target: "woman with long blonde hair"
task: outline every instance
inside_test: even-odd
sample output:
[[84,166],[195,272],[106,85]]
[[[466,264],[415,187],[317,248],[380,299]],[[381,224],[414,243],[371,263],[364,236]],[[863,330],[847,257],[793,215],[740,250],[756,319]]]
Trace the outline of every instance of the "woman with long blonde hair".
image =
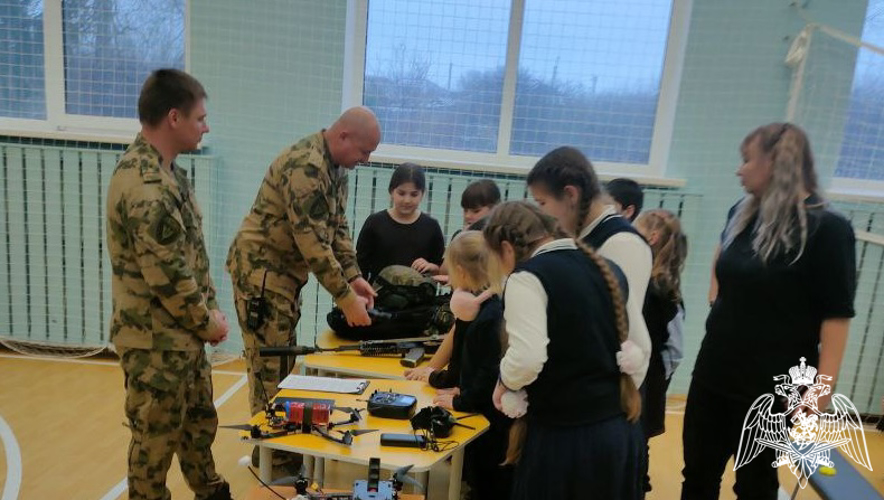
[[[714,268],[717,289],[706,325],[707,331],[696,362],[686,408],[683,433],[685,466],[682,499],[718,499],[721,475],[728,460],[738,449],[746,414],[755,399],[773,390],[773,377],[787,372],[803,358],[820,373],[832,377],[830,384],[834,386],[844,352],[856,286],[855,237],[849,221],[829,208],[819,193],[810,145],[805,132],[791,123],[772,123],[753,130],[743,141],[740,148],[743,161],[737,173],[747,194],[730,210]],[[773,449],[767,448],[737,470],[734,490],[739,498],[777,499],[778,484],[777,469],[770,466],[776,459]],[[818,406],[824,412],[832,395],[820,396]],[[786,411],[783,406],[771,411]]]
[[515,475],[512,499],[561,498],[638,498],[639,445],[642,436],[636,423],[640,413],[640,398],[632,377],[622,370],[621,346],[628,338],[627,314],[622,290],[625,279],[617,267],[561,231],[555,219],[527,202],[505,202],[493,210],[483,233],[492,252],[497,256],[501,272],[508,276],[504,294],[504,316],[507,345],[500,367],[500,379],[492,397],[497,408],[510,413],[503,405],[508,396],[523,389],[527,396],[524,441]]

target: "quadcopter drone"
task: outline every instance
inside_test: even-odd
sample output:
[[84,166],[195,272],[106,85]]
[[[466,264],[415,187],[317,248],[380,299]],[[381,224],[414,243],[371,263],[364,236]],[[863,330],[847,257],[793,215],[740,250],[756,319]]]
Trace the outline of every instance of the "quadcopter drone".
[[286,498],[273,491],[272,486],[295,486],[296,496],[291,500],[398,500],[402,489],[405,483],[413,484],[420,489],[424,489],[421,484],[407,475],[412,465],[405,466],[395,470],[389,480],[380,480],[380,458],[370,458],[368,480],[356,480],[353,485],[352,493],[340,493],[308,492],[308,488],[310,484],[310,478],[304,476],[303,468],[299,475],[279,479],[264,485],[282,498]]
[[[297,398],[278,398],[273,402],[268,402],[265,406],[265,423],[252,425],[248,424],[224,425],[218,427],[240,430],[249,432],[249,436],[243,439],[270,439],[293,434],[314,432],[325,439],[348,446],[352,443],[354,437],[364,434],[377,431],[377,429],[359,429],[339,430],[335,427],[353,424],[361,420],[360,412],[365,410],[333,405],[333,400],[324,400]],[[331,421],[331,415],[335,410],[349,414],[349,418],[341,421]]]

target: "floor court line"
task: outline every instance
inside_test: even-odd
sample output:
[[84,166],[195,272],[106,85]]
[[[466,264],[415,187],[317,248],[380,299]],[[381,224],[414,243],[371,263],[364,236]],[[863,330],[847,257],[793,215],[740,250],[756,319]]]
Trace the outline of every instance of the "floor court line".
[[[10,359],[30,361],[58,362],[78,364],[102,366],[119,366],[119,363],[114,361],[106,361],[79,359],[59,358],[40,356],[33,356],[6,354],[0,354],[0,359]],[[213,369],[212,374],[228,375],[235,376],[242,376],[244,373],[234,371]]]
[[17,500],[20,489],[22,477],[22,463],[20,447],[11,428],[4,419],[0,415],[0,442],[2,442],[5,452],[7,467],[6,481],[2,493],[0,500]]
[[[247,376],[240,374],[241,378],[219,397],[214,402],[215,407],[218,408],[225,403],[240,389],[247,383]],[[127,479],[124,478],[102,497],[101,500],[115,500],[127,490]],[[5,497],[1,500],[7,500]]]

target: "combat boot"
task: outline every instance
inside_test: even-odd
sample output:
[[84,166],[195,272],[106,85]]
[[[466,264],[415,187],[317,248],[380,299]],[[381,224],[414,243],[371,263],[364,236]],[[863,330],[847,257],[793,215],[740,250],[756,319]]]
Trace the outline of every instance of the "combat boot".
[[204,500],[233,500],[230,491],[230,487],[228,483],[225,483],[220,487],[211,495]]

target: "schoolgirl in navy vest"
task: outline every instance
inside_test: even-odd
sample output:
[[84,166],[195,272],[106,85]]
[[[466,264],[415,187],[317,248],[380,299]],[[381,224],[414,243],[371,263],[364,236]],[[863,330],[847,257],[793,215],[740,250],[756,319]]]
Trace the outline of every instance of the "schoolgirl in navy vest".
[[564,498],[638,499],[638,484],[640,428],[633,424],[640,416],[640,399],[632,378],[621,371],[621,344],[627,340],[627,320],[617,268],[588,248],[561,232],[555,220],[527,202],[506,202],[493,209],[483,233],[492,252],[497,256],[502,273],[508,275],[504,296],[504,317],[508,345],[500,365],[500,379],[492,397],[497,408],[518,417],[505,403],[524,390],[528,406],[517,428],[524,432],[508,455],[509,461],[518,460],[512,499]]
[[626,306],[629,320],[629,339],[645,354],[632,377],[639,388],[644,380],[650,358],[651,344],[646,325],[642,315],[642,307],[652,269],[652,256],[650,247],[625,218],[616,213],[614,207],[603,203],[598,178],[589,160],[577,149],[570,147],[560,147],[548,153],[535,164],[527,178],[528,187],[533,197],[544,212],[556,218],[563,229],[569,234],[579,238],[602,256],[618,265],[628,280],[629,292]]
[[[855,239],[852,227],[844,217],[829,209],[818,193],[817,179],[809,142],[803,130],[789,123],[775,123],[757,128],[744,139],[740,148],[743,162],[737,171],[747,195],[730,210],[715,264],[718,291],[706,323],[706,332],[696,361],[685,410],[683,439],[685,464],[682,499],[718,499],[722,473],[730,457],[737,452],[747,410],[760,395],[773,392],[774,378],[797,365],[802,357],[820,373],[833,378],[825,382],[834,388],[845,349],[856,287]],[[774,450],[768,448],[737,470],[734,490],[739,498],[776,499],[779,487]],[[825,411],[833,394],[828,393],[817,400],[820,411]]]

